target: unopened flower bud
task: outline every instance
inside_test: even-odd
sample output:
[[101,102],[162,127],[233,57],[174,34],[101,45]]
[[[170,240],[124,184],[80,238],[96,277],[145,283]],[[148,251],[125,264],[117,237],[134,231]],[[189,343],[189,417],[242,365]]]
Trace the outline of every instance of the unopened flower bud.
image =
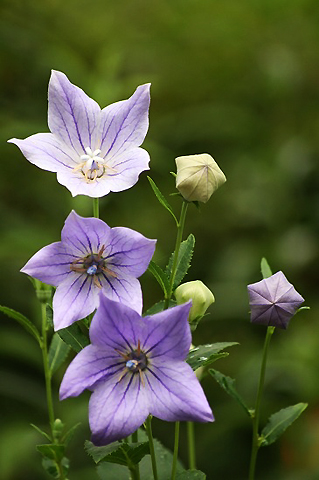
[[192,300],[192,306],[189,315],[189,321],[190,323],[199,317],[204,315],[207,309],[215,300],[213,293],[199,280],[183,283],[175,290],[175,297],[178,304],[186,303],[187,301]]
[[208,154],[195,154],[197,155],[182,156],[175,159],[177,168],[176,187],[182,195],[186,201],[197,201],[206,203],[214,192],[226,181],[226,177],[213,158]]

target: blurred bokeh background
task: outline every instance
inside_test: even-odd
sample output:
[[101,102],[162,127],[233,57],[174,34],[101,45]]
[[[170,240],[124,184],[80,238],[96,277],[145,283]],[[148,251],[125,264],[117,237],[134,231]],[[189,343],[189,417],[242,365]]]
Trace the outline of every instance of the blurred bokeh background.
[[[31,283],[19,270],[40,247],[59,239],[63,222],[72,208],[85,217],[92,215],[92,201],[83,197],[72,198],[68,190],[57,183],[55,174],[41,170],[27,162],[15,146],[5,143],[11,137],[24,138],[34,133],[47,131],[47,87],[51,69],[60,70],[102,106],[129,97],[138,84],[152,82],[150,128],[144,146],[151,154],[151,176],[166,195],[174,191],[174,178],[168,173],[175,170],[174,157],[205,152],[212,154],[229,180],[199,212],[194,208],[189,209],[185,236],[192,231],[196,238],[195,256],[186,280],[201,279],[214,291],[216,301],[194,335],[194,344],[222,341],[238,341],[240,345],[231,349],[229,357],[214,364],[214,368],[237,379],[238,389],[252,407],[254,402],[265,328],[250,325],[246,285],[261,279],[259,267],[261,257],[266,256],[273,270],[282,270],[312,308],[293,319],[287,331],[276,332],[271,343],[262,418],[262,425],[271,413],[300,401],[309,402],[309,408],[276,445],[260,450],[257,479],[314,480],[319,478],[319,299],[317,291],[319,243],[319,0],[151,0],[1,0],[0,5],[0,79],[2,168],[0,174],[0,258],[1,270],[0,303],[19,310],[38,323],[40,314]],[[47,419],[41,355],[34,340],[12,320],[1,317],[0,350],[0,403],[1,419],[0,442],[0,475],[3,480],[46,479],[35,445],[43,440],[28,424],[33,423],[45,429]],[[251,426],[241,409],[207,375],[203,384],[216,418],[214,425],[196,425],[198,468],[206,472],[208,479],[246,480],[250,452]],[[125,192],[109,195],[101,200],[101,217],[111,226],[127,226],[158,240],[155,260],[164,267],[175,242],[174,224],[168,213],[157,202],[143,172],[137,185]],[[70,424],[82,422],[70,450],[71,467],[70,480],[98,479],[93,464],[83,451],[83,442],[89,435],[86,412],[89,394],[59,403],[57,393],[64,368],[54,378],[56,415]],[[148,273],[142,279],[146,309],[161,298],[160,289]],[[170,448],[173,444],[173,425],[154,421],[155,434]],[[171,196],[171,202],[177,213],[180,208],[180,199]],[[186,448],[182,440],[181,458],[187,465]]]

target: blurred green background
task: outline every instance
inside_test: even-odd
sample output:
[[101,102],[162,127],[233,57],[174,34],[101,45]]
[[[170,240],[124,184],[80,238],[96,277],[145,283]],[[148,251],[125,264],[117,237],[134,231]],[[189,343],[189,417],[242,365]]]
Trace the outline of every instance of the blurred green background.
[[[60,70],[102,106],[129,97],[140,83],[152,82],[150,128],[144,146],[151,154],[151,176],[166,195],[174,191],[174,180],[168,171],[175,171],[175,156],[206,152],[212,154],[229,180],[199,212],[190,207],[185,235],[193,231],[196,238],[195,256],[186,280],[201,279],[213,290],[217,301],[194,335],[194,344],[222,341],[239,341],[241,346],[231,348],[229,357],[216,363],[213,367],[237,379],[238,389],[252,407],[254,401],[265,328],[250,325],[246,285],[261,279],[259,265],[262,256],[266,256],[274,271],[282,270],[312,308],[293,319],[287,331],[276,332],[271,343],[262,418],[262,425],[271,413],[300,401],[309,402],[309,408],[276,445],[261,450],[257,463],[258,480],[319,480],[319,332],[318,311],[319,139],[319,0],[113,0],[0,0],[1,69],[0,74],[2,168],[0,176],[1,273],[0,303],[12,307],[39,322],[39,311],[30,281],[18,271],[39,248],[59,239],[63,222],[72,208],[85,217],[92,214],[91,200],[83,197],[72,198],[68,190],[57,183],[55,174],[43,171],[28,163],[16,147],[5,142],[11,137],[24,138],[34,133],[47,131],[47,87],[51,69]],[[46,479],[34,446],[43,440],[28,424],[35,423],[44,429],[47,422],[41,355],[33,338],[12,321],[1,316],[0,353],[1,395],[0,474],[2,480]],[[242,411],[218,386],[212,378],[206,377],[203,384],[216,418],[214,425],[196,425],[198,468],[207,473],[207,479],[246,480],[250,452],[251,432],[249,423]],[[143,172],[137,185],[125,192],[109,195],[101,200],[101,217],[111,226],[127,226],[158,240],[155,260],[164,267],[175,242],[174,224],[168,213],[158,204]],[[63,367],[54,378],[56,414],[71,425],[81,420],[81,426],[70,450],[71,467],[70,480],[97,479],[93,464],[83,451],[84,438],[89,438],[86,412],[89,394],[58,403],[57,392],[63,373]],[[160,289],[148,273],[142,279],[146,309],[161,298]],[[155,434],[170,448],[173,444],[173,425],[154,421]],[[187,464],[185,443],[182,438],[181,459]],[[179,198],[172,197],[171,202],[177,213],[180,208]]]

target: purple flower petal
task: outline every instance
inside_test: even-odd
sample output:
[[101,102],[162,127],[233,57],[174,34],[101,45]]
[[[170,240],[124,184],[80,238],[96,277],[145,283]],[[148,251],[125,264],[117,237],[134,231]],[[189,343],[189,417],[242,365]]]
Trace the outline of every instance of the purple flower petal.
[[43,248],[34,255],[20,271],[41,281],[50,285],[57,286],[71,274],[70,264],[77,258],[72,252],[59,242],[56,242]]
[[111,300],[116,301],[128,306],[140,314],[142,313],[142,309],[143,305],[142,300],[142,294],[140,282],[135,278],[131,276],[118,275],[115,279],[113,276],[103,273],[99,278],[100,283],[101,283],[104,295]]
[[110,246],[110,252],[106,257],[107,264],[111,270],[120,275],[130,275],[135,277],[139,277],[145,272],[154,253],[156,242],[156,240],[150,240],[139,233],[130,229],[123,227],[116,227],[112,229],[112,238]]
[[125,305],[109,300],[101,291],[99,307],[93,318],[90,329],[90,337],[92,344],[100,346],[102,348],[108,347],[122,351],[129,350],[136,348],[138,339],[136,335],[143,326],[140,315],[134,310]]
[[190,366],[184,362],[176,360],[162,359],[151,360],[145,375],[151,414],[163,420],[170,421],[195,421],[202,422],[213,421],[214,418],[201,386]]
[[112,230],[106,223],[99,219],[91,217],[90,218],[80,217],[73,209],[67,218],[61,233],[61,238],[62,242],[72,249],[75,248],[80,256],[86,255],[90,253],[98,253],[102,246],[105,246],[104,255],[110,248],[110,244],[112,237]]
[[96,445],[104,445],[125,437],[131,434],[144,422],[148,415],[149,411],[146,388],[142,384],[139,375],[126,375],[120,380],[118,375],[113,375],[113,377],[105,381],[98,384],[90,399],[89,406],[89,417],[90,427],[92,431],[92,442]]
[[51,132],[57,136],[62,142],[75,151],[78,157],[86,153],[85,148],[90,147],[94,150],[98,133],[98,128],[101,111],[99,105],[84,93],[82,89],[72,84],[63,72],[53,71],[51,77],[49,84],[49,100],[48,123]]
[[65,173],[70,175],[73,169],[77,164],[77,158],[72,150],[68,146],[61,142],[53,135],[49,133],[40,133],[31,136],[23,140],[16,139],[14,138],[8,141],[18,146],[25,157],[33,164],[45,170],[53,172],[59,172],[64,171]]
[[94,311],[97,307],[99,303],[99,296],[98,298],[99,289],[94,285],[93,278],[85,274],[80,274],[72,271],[71,274],[58,286],[53,298],[53,315],[54,329],[57,330],[65,328],[78,320],[85,317]]
[[63,378],[60,388],[60,401],[68,397],[77,396],[86,389],[89,389],[101,379],[116,374],[123,369],[123,361],[114,350],[104,350],[98,347],[90,345],[81,350],[80,352],[73,360],[70,364]]
[[280,271],[270,277],[250,285],[248,285],[248,291],[250,300],[251,314],[251,322],[286,329],[291,318],[299,307],[304,301],[303,297],[299,294],[281,271]]
[[188,322],[188,316],[191,306],[191,302],[188,303],[177,306],[154,315],[145,317],[146,324],[147,328],[145,328],[144,335],[141,339],[141,346],[149,355],[151,359],[158,359],[159,362],[161,357],[172,360],[185,360],[190,349],[191,343],[191,334]]
[[108,106],[101,111],[101,120],[99,128],[99,137],[102,141],[98,147],[101,151],[101,155],[110,159],[119,155],[123,152],[131,148],[140,146],[144,140],[148,129],[148,112],[150,100],[150,84],[146,84],[138,87],[132,96],[127,100],[121,101]]

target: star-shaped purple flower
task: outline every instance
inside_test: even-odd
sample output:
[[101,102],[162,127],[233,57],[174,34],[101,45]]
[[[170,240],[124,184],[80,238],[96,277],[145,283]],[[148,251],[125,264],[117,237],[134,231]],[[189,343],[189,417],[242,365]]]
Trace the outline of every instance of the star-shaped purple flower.
[[61,233],[61,241],[49,245],[43,248],[34,255],[21,270],[25,273],[57,288],[53,298],[53,320],[55,330],[59,330],[88,315],[96,309],[99,303],[99,293],[101,289],[106,296],[116,301],[129,305],[138,312],[142,312],[142,294],[140,284],[137,278],[145,272],[154,252],[156,241],[148,239],[136,231],[122,227],[111,228],[101,220],[96,218],[83,218],[72,211],[66,220]]
[[70,364],[63,379],[60,389],[60,399],[79,395],[85,388],[93,391],[89,405],[89,418],[93,444],[104,445],[125,437],[134,432],[150,414],[167,421],[191,421],[206,422],[215,420],[199,382],[191,368],[185,361],[191,344],[191,336],[188,318],[191,302],[181,305],[151,316],[143,318],[133,310],[125,305],[109,300],[101,293],[99,306],[91,324],[90,331],[91,344],[83,349]]
[[81,194],[93,197],[102,197],[111,191],[116,192],[130,188],[136,183],[141,172],[149,169],[149,155],[145,150],[139,147],[144,140],[148,129],[148,112],[150,100],[150,84],[140,85],[128,100],[121,101],[110,105],[101,110],[98,104],[84,93],[81,89],[71,83],[63,72],[53,71],[49,82],[48,123],[51,133],[41,133],[30,136],[24,140],[12,139],[8,142],[15,143],[30,162],[45,170],[56,172],[58,182],[68,188],[73,196]]
[[289,283],[283,272],[279,271],[270,277],[253,284],[248,285],[248,289],[251,311],[251,322],[269,326],[274,326],[279,328],[286,329],[290,320],[298,308],[304,301],[303,297],[296,291],[293,285]]

